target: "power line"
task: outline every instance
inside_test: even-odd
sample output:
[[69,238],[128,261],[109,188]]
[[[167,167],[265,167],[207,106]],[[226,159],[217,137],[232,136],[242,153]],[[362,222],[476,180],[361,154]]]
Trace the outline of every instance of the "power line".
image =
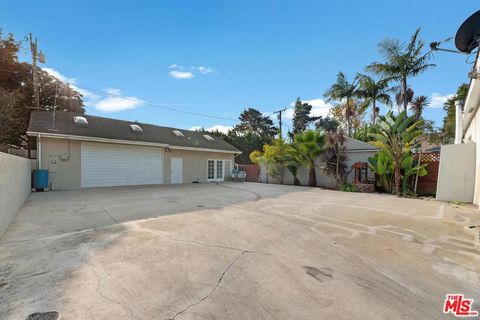
[[209,118],[232,121],[239,121],[236,119],[225,117],[208,114],[190,111],[182,110],[171,106],[152,103],[141,99],[136,98],[126,97],[102,91],[96,90],[92,90],[89,88],[82,88],[94,93],[105,95],[111,97],[116,97],[127,100],[158,108],[171,111],[187,114],[199,116]]

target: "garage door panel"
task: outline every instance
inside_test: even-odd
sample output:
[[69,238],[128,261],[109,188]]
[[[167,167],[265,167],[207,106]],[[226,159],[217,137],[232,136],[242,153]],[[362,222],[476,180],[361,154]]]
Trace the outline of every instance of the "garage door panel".
[[82,142],[81,149],[81,167],[82,187],[116,186],[129,185],[152,184],[159,184],[163,183],[163,149],[154,147],[134,146]]

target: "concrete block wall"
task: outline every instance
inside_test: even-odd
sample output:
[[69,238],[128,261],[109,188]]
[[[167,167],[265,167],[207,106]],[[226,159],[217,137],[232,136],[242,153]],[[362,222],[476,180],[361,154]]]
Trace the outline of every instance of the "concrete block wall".
[[32,160],[0,152],[0,237],[7,228],[26,199],[31,191],[31,180]]

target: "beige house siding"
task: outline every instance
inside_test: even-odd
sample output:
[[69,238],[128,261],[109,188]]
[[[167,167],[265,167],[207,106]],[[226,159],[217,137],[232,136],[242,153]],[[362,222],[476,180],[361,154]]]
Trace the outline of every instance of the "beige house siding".
[[[40,154],[41,168],[49,170],[49,181],[53,190],[77,189],[81,187],[81,141],[52,138],[41,138],[40,142],[41,156]],[[165,150],[164,157],[164,184],[171,184],[171,157],[183,158],[183,183],[191,183],[197,180],[201,182],[207,182],[207,159],[232,160],[232,167],[234,162],[234,155],[231,153],[226,153],[202,151]],[[70,154],[68,160],[61,160],[61,154],[66,155]]]
[[164,181],[167,185],[171,183],[171,158],[174,157],[183,159],[183,183],[191,183],[194,181],[207,182],[207,159],[232,160],[232,167],[234,158],[233,154],[229,153],[208,152],[200,151],[173,150],[169,152],[165,151]]
[[[73,140],[49,138],[41,138],[40,142],[41,156],[41,169],[45,169],[49,171],[49,182],[51,185],[52,190],[76,189],[81,187],[81,171],[80,148],[81,142],[77,140]],[[62,160],[61,155],[67,155],[70,154],[69,160]]]

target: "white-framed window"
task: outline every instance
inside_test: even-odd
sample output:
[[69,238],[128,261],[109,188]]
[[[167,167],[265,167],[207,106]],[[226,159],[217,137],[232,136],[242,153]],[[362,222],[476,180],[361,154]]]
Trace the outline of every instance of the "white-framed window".
[[231,160],[213,159],[208,159],[207,162],[207,180],[210,181],[224,181],[226,176],[227,177],[231,176],[232,165],[231,164]]

